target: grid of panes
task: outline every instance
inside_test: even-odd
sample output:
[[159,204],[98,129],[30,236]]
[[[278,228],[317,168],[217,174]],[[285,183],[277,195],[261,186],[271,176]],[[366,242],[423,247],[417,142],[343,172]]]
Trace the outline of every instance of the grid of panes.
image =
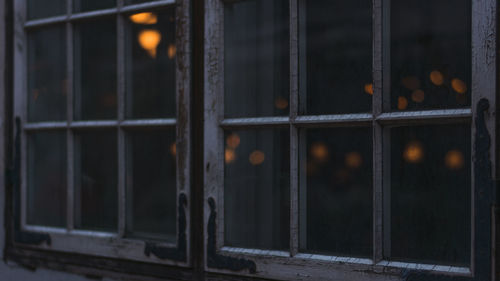
[[[23,163],[22,225],[26,230],[64,234],[85,235],[162,241],[167,245],[176,243],[177,219],[177,174],[185,172],[183,160],[182,171],[178,171],[178,157],[187,157],[185,127],[177,128],[177,119],[187,117],[178,115],[178,106],[186,106],[185,96],[177,103],[177,87],[183,87],[186,77],[178,77],[177,52],[186,46],[176,44],[176,13],[178,6],[174,0],[145,1],[139,0],[53,0],[49,1],[29,0],[22,4],[18,3],[17,10],[25,10],[27,19],[24,23],[27,51],[24,55],[27,79],[18,78],[23,90],[16,98],[16,115],[21,116],[23,127]],[[98,243],[82,250],[100,253]],[[113,245],[105,245],[111,255],[119,252],[112,249]],[[74,250],[78,245],[64,244],[67,250]],[[59,245],[55,240],[54,247]]]
[[220,8],[221,35],[206,33],[224,51],[217,75],[210,67],[208,75],[224,77],[216,82],[209,77],[208,105],[223,98],[214,114],[223,117],[212,119],[208,113],[206,130],[217,130],[220,140],[216,149],[224,151],[219,158],[212,158],[211,152],[205,153],[209,166],[219,163],[222,182],[215,192],[211,187],[216,179],[208,176],[208,195],[219,199],[218,247],[229,253],[274,255],[307,258],[313,254],[323,260],[376,264],[384,260],[386,265],[399,267],[419,264],[420,269],[434,269],[467,273],[471,262],[471,13],[471,1],[465,0],[451,3],[444,1],[386,1],[372,23],[372,1],[247,0],[224,2],[209,8]]

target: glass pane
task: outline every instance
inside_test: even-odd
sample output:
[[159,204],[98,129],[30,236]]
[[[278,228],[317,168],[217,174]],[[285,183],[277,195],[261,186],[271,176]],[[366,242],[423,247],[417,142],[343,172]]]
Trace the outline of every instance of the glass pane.
[[304,1],[305,9],[299,10],[300,16],[299,31],[302,35],[300,45],[300,56],[307,56],[300,60],[301,108],[306,110],[305,114],[335,114],[365,112],[371,111],[373,89],[372,70],[372,0],[335,1],[329,0],[315,0],[313,1]]
[[82,229],[101,230],[116,231],[117,223],[117,139],[116,132],[112,131],[96,131],[92,132],[80,132],[76,135],[75,152],[75,227]]
[[82,12],[95,10],[102,9],[111,8],[116,6],[116,0],[74,0],[73,3],[73,11],[76,12]]
[[307,158],[302,160],[300,166],[305,178],[301,183],[300,192],[300,247],[302,251],[330,253],[337,255],[368,257],[372,254],[372,218],[373,214],[372,203],[373,199],[372,190],[372,128],[341,128],[339,129],[309,129],[303,133],[304,143],[302,149],[307,149],[301,153]]
[[28,139],[29,146],[28,151],[28,172],[27,205],[27,223],[33,225],[39,225],[59,227],[64,227],[66,224],[66,195],[67,181],[66,172],[67,162],[66,157],[67,153],[66,148],[66,131],[60,131],[58,132],[42,132],[30,135]]
[[66,30],[64,25],[51,27],[37,30],[28,33],[28,117],[29,121],[54,121],[66,119],[66,98],[67,92],[66,57]]
[[284,250],[289,248],[289,200],[290,196],[289,185],[290,166],[289,159],[289,129],[260,129],[258,130],[247,130],[227,131],[225,135],[225,176],[224,203],[225,245],[230,246],[250,248],[275,249]]
[[159,13],[147,12],[137,13],[129,16],[129,26],[127,34],[127,57],[131,58],[127,60],[127,118],[156,118],[175,117],[176,111],[175,100],[176,93],[175,76],[176,66],[175,23],[175,9],[169,9]]
[[392,247],[391,258],[429,263],[441,263],[466,266],[470,263],[471,193],[471,154],[470,129],[469,125],[434,126],[408,127],[395,128],[391,130],[391,235]]
[[470,106],[471,94],[471,0],[459,0],[451,2],[446,0],[406,0],[404,1],[391,1],[391,109],[396,110],[413,110],[443,108],[456,108]]
[[34,19],[50,17],[55,16],[62,15],[66,14],[66,0],[28,0],[27,7],[28,19]]
[[117,97],[116,93],[117,81],[116,34],[116,19],[107,19],[77,24],[75,31],[75,99],[74,103],[76,119],[112,119],[116,118],[117,110]]
[[224,43],[224,95],[225,117],[250,117],[282,115],[288,115],[289,90],[289,5],[287,0],[256,0],[233,3],[226,3],[224,11],[224,30],[225,34]]
[[127,197],[128,227],[130,236],[152,238],[169,238],[175,242],[176,228],[176,146],[175,142],[176,130],[172,128],[164,131],[138,131],[130,133],[127,148]]

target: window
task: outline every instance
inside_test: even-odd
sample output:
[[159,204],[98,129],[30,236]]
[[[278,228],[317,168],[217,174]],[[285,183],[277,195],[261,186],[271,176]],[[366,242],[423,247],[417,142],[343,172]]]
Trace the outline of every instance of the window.
[[488,279],[491,273],[491,252],[486,244],[492,244],[490,219],[494,168],[495,149],[487,143],[495,138],[495,56],[487,38],[495,28],[493,2],[464,1],[366,1],[249,0],[237,1],[206,0],[205,28],[205,176],[206,270],[288,280],[387,280],[399,275],[412,280],[430,280],[440,276]]
[[161,0],[157,1],[123,0],[90,1],[70,0],[34,1],[15,1],[16,23],[15,44],[23,47],[15,49],[15,116],[18,124],[17,151],[19,156],[18,167],[20,171],[20,203],[14,240],[19,246],[140,261],[188,266],[190,262],[189,224],[190,220],[190,131],[189,104],[190,78],[189,1]]

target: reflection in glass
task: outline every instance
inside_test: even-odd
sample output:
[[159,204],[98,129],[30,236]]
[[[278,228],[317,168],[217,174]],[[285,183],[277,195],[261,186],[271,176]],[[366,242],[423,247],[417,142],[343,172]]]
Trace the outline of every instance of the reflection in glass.
[[406,260],[433,264],[440,263],[467,266],[470,260],[470,247],[471,177],[470,130],[469,125],[437,125],[433,126],[403,127],[391,129],[391,242],[391,259]]
[[[405,0],[403,1],[391,1],[391,97],[393,110],[412,110],[442,108],[454,108],[470,106],[471,66],[471,0],[456,0],[450,5],[450,1],[440,0]],[[403,97],[406,102],[402,102]]]
[[66,0],[43,0],[45,1],[37,0],[27,0],[27,9],[28,19],[36,19],[50,17],[54,16],[63,15],[66,13]]
[[102,9],[111,8],[116,6],[116,0],[73,0],[73,11],[76,12],[82,12],[95,10]]
[[28,117],[29,121],[58,121],[66,119],[66,98],[67,92],[66,57],[66,30],[64,25],[63,25],[34,30],[28,33]]
[[226,140],[225,153],[224,221],[225,225],[225,245],[230,246],[250,248],[275,249],[284,250],[289,248],[289,200],[290,196],[289,185],[289,131],[284,129],[260,129],[258,130],[246,130],[228,131],[225,135]]
[[27,223],[31,225],[40,225],[47,226],[62,227],[66,225],[66,189],[67,185],[66,174],[67,161],[66,158],[66,131],[59,131],[57,132],[42,132],[29,135],[28,142],[28,177],[27,200]]
[[306,159],[301,159],[300,166],[305,177],[301,183],[299,200],[300,204],[300,247],[302,251],[326,253],[344,256],[367,257],[371,256],[372,246],[372,128],[340,128],[338,129],[308,129],[304,133],[306,145],[302,143]]
[[175,105],[175,72],[176,56],[175,33],[175,9],[169,9],[159,13],[153,12],[143,12],[129,15],[129,26],[127,34],[127,57],[131,58],[127,62],[127,118],[158,118],[175,117],[176,112]]
[[74,103],[75,111],[75,118],[81,120],[112,119],[116,118],[117,105],[116,84],[117,79],[116,44],[116,19],[104,19],[106,20],[92,21],[83,23],[76,25],[75,34],[75,99]]
[[117,136],[115,131],[87,131],[78,133],[75,137],[75,227],[80,229],[116,231],[117,221]]
[[335,114],[365,112],[371,111],[373,89],[372,78],[372,0],[353,0],[349,1],[331,0],[315,0],[313,1],[304,1],[304,9],[300,9],[300,56],[305,56],[300,60],[301,98],[301,108],[305,108],[307,114]]
[[252,0],[233,3],[226,3],[224,11],[224,94],[225,117],[250,117],[284,115],[288,115],[289,85],[289,23],[288,19],[289,5],[288,1],[282,0]]
[[129,140],[127,146],[127,208],[128,220],[127,227],[132,237],[160,238],[173,238],[175,243],[176,225],[176,185],[175,128],[165,131],[137,131],[129,133]]

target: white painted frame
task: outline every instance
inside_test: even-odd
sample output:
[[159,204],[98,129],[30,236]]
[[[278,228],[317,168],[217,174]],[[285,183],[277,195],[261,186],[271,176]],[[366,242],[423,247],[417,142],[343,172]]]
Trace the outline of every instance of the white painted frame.
[[[125,0],[117,0],[116,8],[78,13],[74,13],[72,7],[73,0],[67,0],[65,15],[41,19],[27,20],[27,0],[15,0],[14,5],[15,16],[14,29],[14,117],[20,117],[21,124],[21,230],[44,233],[51,235],[51,245],[44,244],[37,246],[16,243],[18,246],[72,253],[76,253],[180,266],[191,266],[190,220],[191,153],[190,104],[191,82],[191,41],[190,0],[162,0],[133,5],[125,5]],[[185,208],[186,218],[186,262],[156,258],[153,253],[148,258],[145,254],[145,241],[125,238],[126,219],[125,148],[125,128],[176,128],[176,172],[177,192],[176,201],[179,206],[179,194],[184,193],[189,201]],[[177,114],[176,118],[162,119],[125,120],[125,19],[131,12],[153,11],[167,7],[176,8],[176,90]],[[84,128],[117,128],[118,160],[118,229],[117,233],[79,230],[74,229],[74,183],[73,179],[74,169],[74,139],[73,130]],[[98,18],[104,16],[114,16],[117,22],[117,86],[118,110],[117,119],[110,121],[73,121],[73,99],[74,95],[73,84],[73,25],[80,20]],[[26,225],[27,169],[27,134],[44,130],[54,130],[65,131],[67,135],[67,176],[68,180],[66,228],[62,228]],[[28,123],[27,114],[27,30],[41,27],[53,24],[66,25],[67,75],[68,79],[67,120],[59,122],[48,122]],[[177,243],[164,243],[156,242],[155,246],[176,248]]]
[[[384,260],[384,252],[391,252],[387,247],[387,222],[390,215],[384,202],[389,202],[387,165],[384,147],[388,145],[387,134],[391,125],[416,124],[465,123],[471,126],[472,160],[474,156],[476,105],[480,99],[486,98],[491,105],[486,114],[486,122],[491,138],[490,156],[493,167],[491,176],[495,179],[496,143],[495,121],[496,115],[496,27],[497,4],[495,0],[471,0],[472,64],[472,97],[471,108],[416,111],[412,112],[390,112],[390,41],[389,26],[390,0],[372,0],[373,14],[373,111],[369,114],[355,114],[312,116],[299,116],[299,67],[299,37],[298,10],[304,0],[290,0],[290,114],[286,117],[268,117],[224,119],[224,3],[247,0],[205,0],[204,92],[205,96],[204,185],[205,271],[287,280],[400,280],[403,270],[412,269],[452,276],[462,276],[474,278],[475,266],[474,234],[475,230],[474,214],[477,209],[474,205],[474,174],[471,183],[471,267],[462,267],[389,261]],[[351,125],[371,126],[373,130],[373,257],[369,259],[329,256],[299,253],[299,199],[298,165],[299,153],[299,128],[324,126],[333,127]],[[288,127],[290,131],[290,250],[285,252],[224,247],[224,128],[258,128],[262,127]],[[256,262],[257,273],[251,273],[247,270],[234,271],[209,267],[207,261],[208,236],[207,230],[210,214],[209,197],[215,200],[217,213],[216,228],[216,253],[230,257],[247,259]],[[474,170],[474,161],[472,161],[471,174]]]

